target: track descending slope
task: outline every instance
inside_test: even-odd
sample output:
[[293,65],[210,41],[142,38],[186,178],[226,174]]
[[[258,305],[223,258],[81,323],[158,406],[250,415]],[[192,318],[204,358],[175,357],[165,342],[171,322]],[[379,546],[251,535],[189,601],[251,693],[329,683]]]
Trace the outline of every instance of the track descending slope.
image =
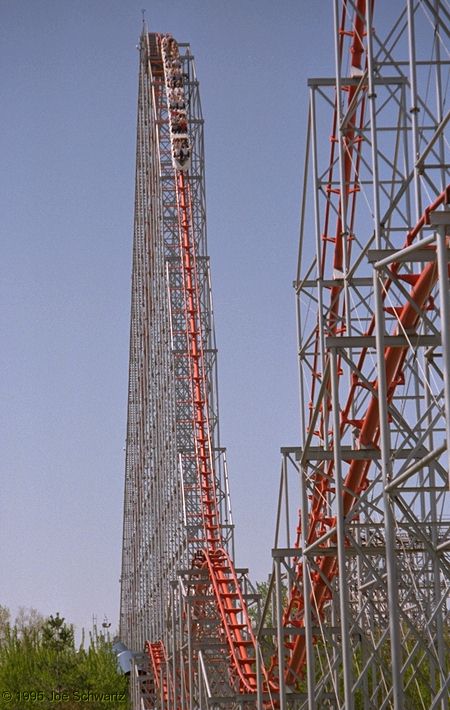
[[[387,579],[391,593],[396,579],[390,503],[386,492],[394,475],[388,425],[394,420],[401,431],[395,400],[407,401],[406,378],[415,365],[414,342],[439,349],[438,324],[445,323],[445,295],[436,307],[437,284],[448,283],[448,265],[440,263],[438,238],[421,241],[422,233],[450,208],[450,186],[428,189],[429,206],[420,214],[418,200],[415,225],[404,231],[393,223],[395,209],[406,222],[401,202],[419,173],[399,177],[396,154],[388,189],[378,174],[376,86],[388,87],[389,99],[407,83],[402,74],[391,78],[381,76],[382,57],[390,67],[391,52],[381,42],[375,67],[371,2],[343,2],[339,19],[335,2],[337,80],[332,85],[320,80],[312,87],[334,86],[334,103],[329,164],[319,178],[314,148],[316,231],[316,281],[312,285],[310,271],[297,281],[297,290],[316,288],[317,320],[302,351],[307,352],[310,405],[298,473],[306,479],[311,501],[303,497],[295,547],[287,556],[295,561],[287,575],[289,586],[285,608],[280,609],[281,589],[277,579],[278,645],[270,658],[252,627],[247,602],[252,600],[245,577],[233,561],[228,490],[218,440],[214,373],[215,353],[204,229],[198,130],[201,121],[194,107],[197,84],[188,50],[183,56],[173,36],[144,33],[141,39],[141,86],[139,123],[135,247],[145,269],[135,269],[131,346],[130,387],[122,585],[122,634],[136,651],[145,646],[148,667],[136,665],[134,706],[179,708],[210,707],[315,707],[319,701],[330,707],[352,708],[360,688],[367,709],[380,699],[402,709],[404,679],[420,645],[414,646],[402,671],[393,661],[392,686],[384,690],[373,668],[361,671],[352,688],[356,653],[349,644],[365,635],[361,590],[356,613],[346,599],[347,559],[360,550],[360,571],[366,564],[376,580],[378,563],[368,559],[382,550],[372,532],[385,514]],[[437,648],[429,690],[439,702],[447,683],[442,666],[442,626],[427,626]],[[422,436],[407,432],[407,468],[402,481],[416,474],[412,467],[432,440],[429,428]],[[374,237],[362,243],[360,193],[373,186]],[[430,534],[437,545],[441,531],[425,519],[407,527],[408,535],[418,535],[415,554],[425,555]],[[448,572],[445,560],[433,556],[434,592],[438,597],[431,624],[443,613],[440,575]],[[321,663],[321,643],[330,643],[334,660],[320,682],[314,681],[314,644],[316,660]],[[339,609],[329,639],[322,635],[336,597]],[[398,624],[390,621],[390,653],[399,652]],[[381,201],[389,194],[391,213],[380,219]],[[444,128],[440,114],[430,152]],[[415,129],[400,109],[405,135]],[[323,225],[319,228],[319,200],[324,200]],[[315,132],[315,105],[313,100],[309,124]],[[147,383],[145,368],[153,368],[154,383]],[[445,228],[438,228],[445,250],[448,245]],[[344,686],[341,690],[335,676],[341,666]],[[429,427],[434,427],[431,402],[427,416]],[[162,458],[149,459],[151,449],[162,452]],[[136,566],[145,572],[138,580],[132,575]],[[438,460],[445,448],[440,445],[435,466],[442,473]],[[377,249],[378,261],[368,253],[371,245]],[[144,449],[140,469],[134,459]],[[416,242],[423,259],[414,259]],[[410,24],[416,11],[409,2]],[[410,610],[417,601],[411,594],[408,600]],[[363,654],[374,661],[366,644]],[[131,631],[142,628],[147,638]],[[430,487],[436,508],[435,484]],[[444,405],[440,418],[450,416]],[[153,401],[145,399],[153,386]],[[389,640],[387,631],[377,645]],[[355,296],[360,310],[355,317]],[[402,611],[404,625],[410,617]],[[442,178],[444,161],[439,155]]]

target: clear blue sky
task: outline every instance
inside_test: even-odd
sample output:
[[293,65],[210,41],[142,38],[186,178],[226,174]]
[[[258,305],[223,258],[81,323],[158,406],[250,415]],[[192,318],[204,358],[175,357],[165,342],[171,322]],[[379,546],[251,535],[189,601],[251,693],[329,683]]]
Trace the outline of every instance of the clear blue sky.
[[0,602],[15,611],[20,605],[37,607],[44,615],[58,611],[79,627],[90,625],[92,614],[117,624],[122,526],[122,507],[126,410],[138,55],[136,47],[141,27],[141,8],[146,6],[150,30],[172,33],[179,41],[189,41],[195,56],[205,118],[209,250],[211,255],[219,364],[222,444],[227,446],[236,529],[237,564],[250,567],[253,580],[264,579],[270,569],[281,446],[297,444],[299,432],[293,280],[296,267],[299,203],[305,132],[308,76],[329,75],[333,70],[331,3],[312,0],[152,0],[0,0],[1,132],[1,385]]

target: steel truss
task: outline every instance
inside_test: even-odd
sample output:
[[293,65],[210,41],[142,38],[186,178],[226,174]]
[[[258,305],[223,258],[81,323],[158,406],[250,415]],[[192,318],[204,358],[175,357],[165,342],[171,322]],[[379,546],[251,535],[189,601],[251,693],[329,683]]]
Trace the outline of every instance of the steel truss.
[[[275,549],[274,559],[279,581],[292,589],[279,636],[279,661],[283,663],[286,644],[294,649],[296,677],[287,659],[286,687],[295,679],[307,696],[302,708],[448,708],[449,684],[448,618],[449,604],[448,483],[449,362],[448,257],[450,214],[449,164],[444,91],[449,73],[447,3],[408,1],[388,26],[373,18],[373,3],[334,1],[335,78],[309,79],[310,102],[298,270],[296,282],[301,402],[310,402],[303,410],[301,447],[284,453],[284,469],[293,468],[300,482],[301,513],[295,545]],[[323,141],[325,120],[332,125],[330,142]],[[392,14],[393,6],[380,2],[375,9]]]
[[[228,489],[225,451],[219,444],[217,397],[216,351],[206,237],[203,139],[203,122],[194,64],[188,45],[179,45],[190,132],[190,170],[184,186],[174,176],[167,96],[159,38],[145,31],[141,36],[136,166],[136,184],[130,347],[129,387],[121,590],[121,637],[131,650],[142,651],[148,639],[161,640],[166,649],[173,648],[168,623],[173,592],[171,583],[178,578],[179,570],[189,568],[196,553],[206,544],[200,486],[198,478],[198,442],[193,425],[196,405],[192,391],[192,361],[186,328],[185,274],[180,233],[180,191],[189,192],[189,220],[195,258],[195,298],[198,315],[196,341],[201,351],[201,395],[206,401],[208,416],[208,439],[203,445],[214,474],[215,503],[220,515],[219,536],[223,547],[232,550],[233,527]],[[137,677],[144,677],[140,667]]]
[[[448,708],[450,555],[448,510],[450,418],[450,305],[449,286],[450,200],[446,94],[450,65],[448,42],[450,12],[444,0],[408,0],[397,18],[386,19],[392,4],[378,3],[384,14],[374,19],[373,1],[334,0],[335,77],[309,79],[310,98],[298,268],[296,282],[301,406],[301,446],[282,449],[282,469],[272,573],[264,605],[249,583],[246,570],[234,569],[233,532],[224,451],[219,444],[216,357],[205,227],[203,124],[193,61],[188,46],[144,31],[141,39],[128,414],[121,611],[121,638],[136,654],[131,676],[134,708],[195,709],[199,708],[364,709]],[[293,485],[300,493],[300,514],[294,533],[290,522],[295,519]]]
[[136,190],[131,321],[129,390],[121,593],[121,639],[135,653],[130,682],[134,707],[198,707],[223,702],[228,706],[246,707],[242,689],[256,690],[256,675],[252,632],[247,613],[246,575],[233,567],[233,528],[224,449],[219,444],[216,357],[209,265],[206,240],[203,140],[203,123],[194,64],[188,45],[178,45],[170,35],[149,34],[145,29],[141,37],[138,112]]

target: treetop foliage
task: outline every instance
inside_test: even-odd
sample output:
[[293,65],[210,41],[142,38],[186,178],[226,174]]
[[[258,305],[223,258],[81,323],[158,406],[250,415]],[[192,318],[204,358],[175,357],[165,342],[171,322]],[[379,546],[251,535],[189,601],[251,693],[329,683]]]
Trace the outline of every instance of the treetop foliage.
[[57,613],[46,618],[33,609],[20,609],[13,624],[8,609],[0,605],[0,710],[25,710],[29,707],[44,710],[73,710],[83,708],[91,710],[128,710],[128,679],[118,671],[116,657],[113,651],[111,642],[95,629],[90,633],[88,648],[75,646],[73,625],[69,624]]

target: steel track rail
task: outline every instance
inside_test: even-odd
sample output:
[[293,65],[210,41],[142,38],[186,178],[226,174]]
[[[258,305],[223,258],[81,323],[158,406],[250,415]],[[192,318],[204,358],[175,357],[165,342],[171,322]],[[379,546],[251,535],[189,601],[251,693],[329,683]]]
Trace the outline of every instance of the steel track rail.
[[[230,669],[237,693],[257,694],[256,643],[243,594],[233,561],[223,547],[219,501],[217,496],[211,438],[206,372],[201,333],[202,311],[190,196],[188,160],[183,167],[176,152],[180,137],[176,114],[168,109],[173,139],[174,182],[177,204],[184,297],[184,315],[189,365],[192,414],[192,428],[195,444],[204,544],[192,565],[207,572],[228,650]],[[362,78],[360,82],[338,87],[333,122],[329,169],[327,179],[329,193],[333,191],[336,148],[339,138],[338,102],[344,89],[348,95],[344,129],[341,134],[344,148],[341,182],[335,228],[330,236],[333,210],[330,199],[326,205],[321,256],[322,270],[327,258],[329,244],[333,245],[332,265],[335,272],[345,273],[351,257],[351,237],[355,216],[362,145],[360,130],[364,123],[367,86]],[[320,554],[320,545],[315,560],[318,571],[313,576],[311,594],[306,600],[301,592],[302,566],[297,566],[297,579],[292,588],[283,619],[284,627],[304,627],[303,614],[306,605],[312,605],[319,620],[323,616],[331,583],[338,573],[337,553]],[[429,301],[438,279],[437,264],[431,260],[419,272],[404,279],[410,288],[404,303],[396,312],[397,324],[392,335],[397,336],[417,331],[422,311]],[[364,383],[355,374],[341,418],[340,437],[351,423],[358,428],[357,446],[361,449],[378,447],[380,434],[378,382],[374,381],[365,413],[358,423],[351,420],[350,415],[356,392]],[[283,674],[287,685],[294,688],[304,673],[306,661],[306,642],[304,634],[298,634],[286,646],[286,667],[277,670],[277,655],[273,659],[269,670],[263,669],[264,691],[277,693],[279,687],[279,674]],[[323,463],[316,476],[314,496],[305,537],[310,546],[336,522],[328,517],[325,499],[335,476],[334,464],[332,460]],[[343,481],[342,508],[344,517],[348,517],[357,505],[360,493],[368,486],[372,458],[354,458]],[[347,30],[347,7],[345,2],[339,34],[352,36],[350,62],[352,75],[364,77],[363,56],[363,38],[365,31],[366,0],[358,0],[351,29]],[[345,296],[345,283],[331,286],[326,327],[330,336],[344,335],[348,306]],[[409,345],[386,346],[384,356],[388,401],[392,400],[402,380],[403,369]],[[156,686],[166,702],[171,691],[163,667],[167,661],[162,641],[147,643],[146,649],[150,659]],[[329,366],[330,350],[323,351],[318,326],[314,355],[315,376],[312,380],[310,417],[314,416],[320,372]],[[428,223],[430,212],[450,202],[450,185],[436,199],[406,236],[405,246],[409,247]],[[171,60],[177,62],[177,46],[174,39],[159,38],[167,92],[170,86]],[[393,261],[389,266],[391,274],[383,283],[384,296],[389,291],[394,278],[401,277],[402,261]],[[322,412],[318,422],[309,421],[322,439],[326,439],[329,410]],[[336,534],[324,537],[324,548],[336,548]],[[361,371],[368,347],[362,349],[356,369]],[[365,335],[370,336],[375,330],[375,316],[369,324]],[[328,442],[330,449],[333,444],[332,436]]]

